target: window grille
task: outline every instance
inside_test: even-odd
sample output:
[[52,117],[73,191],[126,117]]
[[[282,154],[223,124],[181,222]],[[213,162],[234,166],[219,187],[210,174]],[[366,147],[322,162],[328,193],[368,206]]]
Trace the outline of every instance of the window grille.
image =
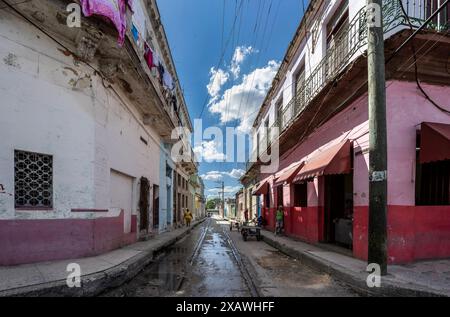
[[15,150],[14,156],[15,170],[15,208],[52,208],[53,202],[53,159],[51,155],[42,154],[24,151]]

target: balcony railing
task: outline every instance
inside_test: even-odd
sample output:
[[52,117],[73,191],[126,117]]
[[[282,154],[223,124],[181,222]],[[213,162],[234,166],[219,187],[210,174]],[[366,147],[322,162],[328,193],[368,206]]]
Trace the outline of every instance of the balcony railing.
[[[324,57],[306,78],[301,86],[297,88],[294,96],[282,110],[278,118],[268,130],[270,130],[260,142],[259,146],[260,150],[269,148],[275,138],[266,136],[272,135],[271,130],[277,127],[280,135],[289,127],[304,110],[311,101],[328,83],[332,82],[358,51],[367,44],[367,32],[366,9],[362,8],[356,15],[348,25],[347,30],[343,29],[335,40],[333,45],[327,49]],[[408,16],[411,22],[414,27],[420,27],[424,22],[444,1],[412,0],[403,0],[403,5]],[[408,21],[402,10],[399,2],[395,0],[385,0],[383,3],[383,21],[384,33],[386,34],[400,26],[409,26]],[[437,31],[448,30],[448,8],[445,8],[441,14],[428,25],[428,29],[433,29]],[[247,171],[252,163],[257,161],[257,150],[255,149],[251,155],[247,164]]]

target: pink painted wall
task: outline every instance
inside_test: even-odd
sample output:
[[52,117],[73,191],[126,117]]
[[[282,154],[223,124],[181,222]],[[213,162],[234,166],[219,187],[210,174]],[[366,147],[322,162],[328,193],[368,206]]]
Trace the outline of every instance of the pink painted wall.
[[[392,264],[409,263],[414,261],[438,258],[446,258],[450,257],[450,206],[388,206],[388,261]],[[353,252],[355,257],[365,260],[367,260],[368,244],[368,207],[355,207],[354,220],[355,218]]]
[[[450,257],[450,206],[415,206],[415,175],[416,153],[416,130],[422,122],[437,122],[450,124],[450,117],[434,107],[420,92],[415,83],[393,81],[388,83],[387,98],[388,162],[388,251],[390,263],[406,263],[423,259],[442,258]],[[367,207],[355,208],[354,245],[354,255],[365,260],[367,257],[367,240],[368,212]],[[448,97],[450,93],[450,87],[423,84],[423,87],[432,98],[439,104],[448,106]]]
[[[416,130],[422,122],[433,122],[450,124],[450,116],[437,109],[428,101],[425,98],[418,89],[415,83],[393,81],[388,83],[387,96],[388,169],[389,194],[388,199],[388,205],[415,206],[415,186],[416,134]],[[450,87],[422,84],[423,88],[433,100],[444,107],[449,105]]]
[[[424,121],[450,124],[450,117],[431,105],[418,90],[415,83],[392,81],[387,83],[388,181],[388,205],[389,259],[390,263],[405,263],[421,259],[450,257],[450,206],[432,207],[415,207],[415,168],[416,128]],[[362,259],[367,259],[368,197],[369,199],[368,164],[369,160],[368,149],[369,144],[368,125],[367,96],[362,96],[359,100],[313,132],[307,140],[280,158],[280,170],[298,161],[307,159],[319,149],[325,149],[347,137],[353,141],[354,147],[354,242],[353,251],[355,256]],[[308,208],[291,208],[293,191],[285,186],[284,197],[286,209],[287,225],[287,234],[312,242],[321,241],[323,234],[324,177],[319,177],[313,182],[308,183]],[[436,102],[447,106],[450,87],[427,85],[422,86]],[[274,217],[271,211],[270,217]]]
[[[0,239],[2,246],[0,250],[0,265],[14,265],[28,263],[77,258],[97,255],[136,241],[136,231],[129,234],[123,234],[124,215],[122,211],[118,217],[105,217],[94,219],[51,219],[29,220],[0,220]],[[133,228],[136,228],[137,217],[132,217]]]
[[319,236],[320,231],[319,227],[320,221],[320,212],[319,207],[294,207],[292,208],[288,208],[285,214],[285,219],[288,219],[289,222],[289,226],[287,226],[287,233],[295,237],[306,241],[311,243],[315,243],[319,242],[320,237]]

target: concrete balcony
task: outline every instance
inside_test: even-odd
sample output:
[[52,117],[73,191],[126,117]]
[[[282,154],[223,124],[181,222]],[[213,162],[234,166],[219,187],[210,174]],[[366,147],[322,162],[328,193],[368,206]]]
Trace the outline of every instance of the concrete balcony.
[[110,86],[119,91],[122,97],[137,108],[142,116],[142,122],[152,127],[164,141],[170,141],[173,128],[181,125],[181,121],[174,108],[169,102],[163,87],[144,61],[144,52],[135,44],[130,30],[131,22],[131,12],[127,8],[127,30],[124,44],[121,48],[117,43],[118,33],[112,24],[100,17],[94,16],[87,18],[82,15],[81,28],[69,27],[66,22],[69,12],[66,11],[67,6],[74,1],[62,0],[47,0],[44,5],[43,0],[31,0],[26,2],[15,0],[9,0],[10,4],[34,24],[61,44],[61,50],[65,55],[73,55],[75,62],[84,62],[91,66],[93,71],[102,75],[105,86]]
[[[366,8],[362,8],[350,22],[346,29],[339,31],[340,35],[326,52],[320,61],[306,77],[292,98],[281,110],[280,115],[267,130],[268,131],[263,137],[250,155],[246,165],[247,174],[254,174],[254,170],[262,164],[258,156],[269,152],[273,142],[280,142],[280,155],[287,149],[294,145],[292,140],[298,140],[300,126],[314,126],[311,120],[320,119],[325,121],[327,110],[331,116],[333,101],[329,101],[329,107],[323,106],[325,100],[331,100],[333,95],[323,95],[327,91],[339,81],[354,81],[348,68],[353,68],[353,72],[366,69],[365,60],[361,58],[367,47],[367,27]],[[385,0],[383,7],[383,22],[385,41],[390,38],[390,42],[385,44],[387,48],[385,53],[388,54],[401,43],[402,39],[406,39],[405,34],[409,32],[408,17],[414,29],[420,27],[437,8],[436,3],[425,0],[403,0],[403,6],[407,15],[405,15],[398,1]],[[437,33],[448,33],[449,23],[447,18],[450,8],[445,9],[429,24],[423,34],[416,36],[422,40],[429,40]],[[423,73],[434,82],[446,82],[443,75],[436,72],[427,71]],[[323,109],[319,116],[311,116],[320,98],[324,99],[319,106]],[[388,67],[387,72],[387,77],[395,78],[395,70]],[[357,86],[354,82],[347,90],[351,92]],[[438,39],[447,45],[448,40],[442,37]],[[296,137],[292,137],[291,131],[295,131]],[[276,129],[280,133],[271,133]],[[436,80],[433,76],[442,78]],[[291,136],[291,140],[286,141]]]

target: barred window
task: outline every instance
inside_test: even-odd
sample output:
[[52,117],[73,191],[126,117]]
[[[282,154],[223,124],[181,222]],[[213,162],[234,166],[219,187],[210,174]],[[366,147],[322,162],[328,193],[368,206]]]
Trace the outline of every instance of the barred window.
[[42,154],[24,151],[15,150],[14,156],[15,168],[15,208],[52,208],[53,196],[53,171],[52,167],[53,159],[51,155]]

